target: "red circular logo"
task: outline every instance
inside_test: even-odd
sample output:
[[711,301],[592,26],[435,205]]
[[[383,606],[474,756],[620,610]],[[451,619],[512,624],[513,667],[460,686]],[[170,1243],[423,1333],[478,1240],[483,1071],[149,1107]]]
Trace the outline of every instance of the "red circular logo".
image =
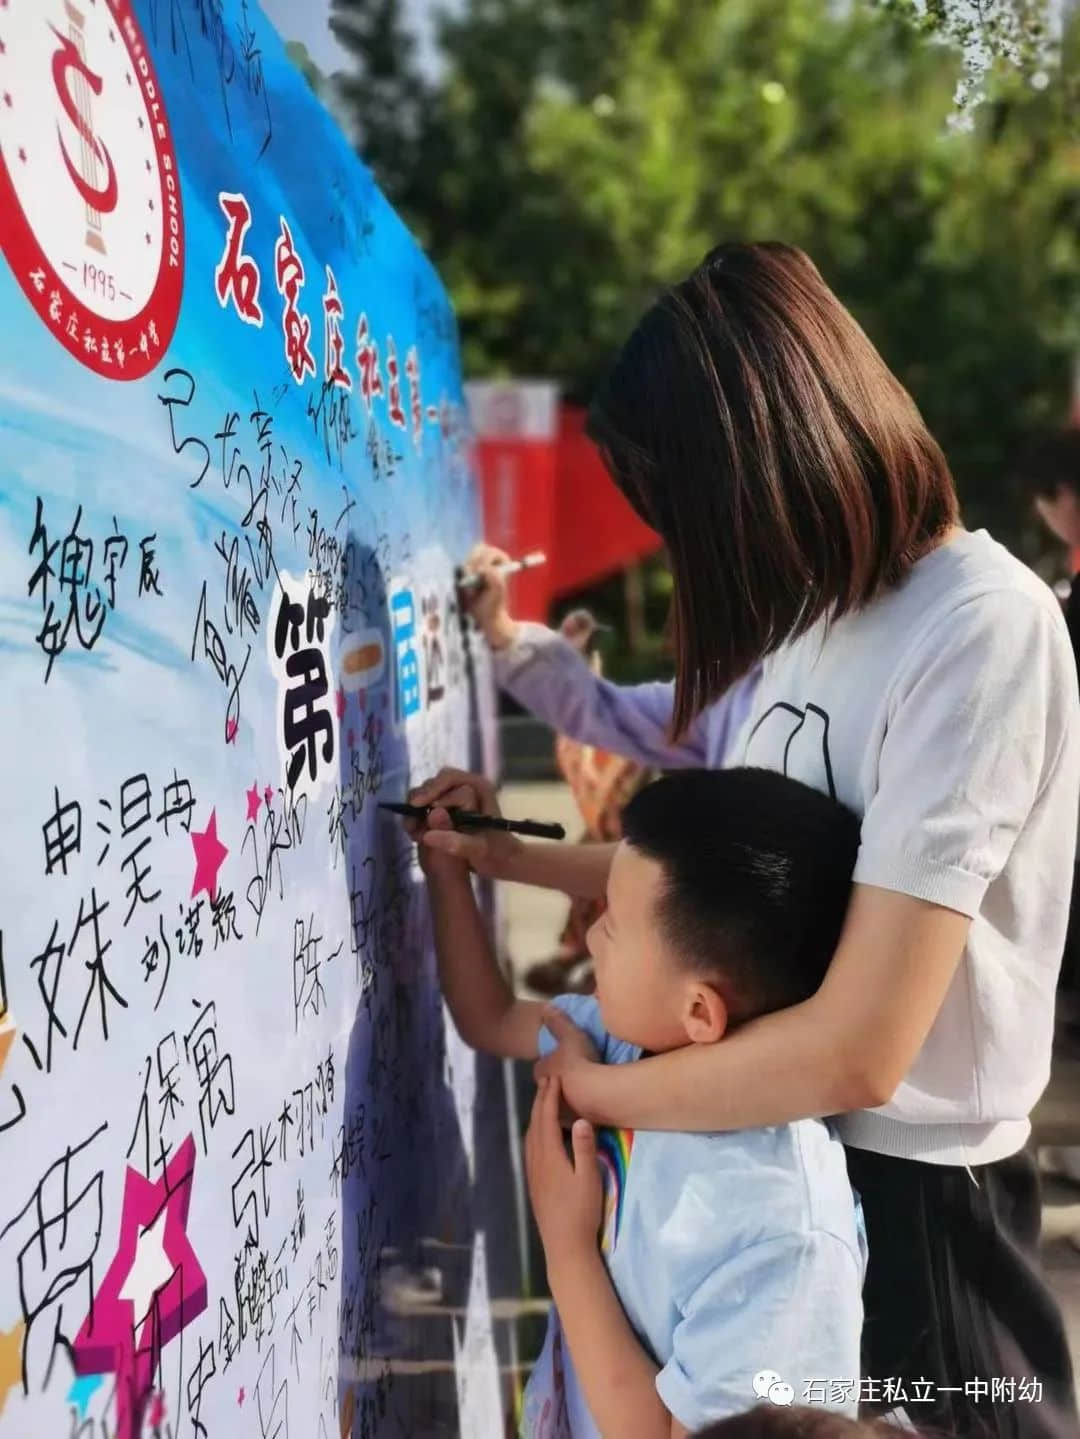
[[73,356],[96,373],[117,380],[139,380],[160,362],[176,328],[183,285],[184,237],[179,175],[172,135],[152,61],[129,0],[0,0],[0,244],[18,281],[45,324]]

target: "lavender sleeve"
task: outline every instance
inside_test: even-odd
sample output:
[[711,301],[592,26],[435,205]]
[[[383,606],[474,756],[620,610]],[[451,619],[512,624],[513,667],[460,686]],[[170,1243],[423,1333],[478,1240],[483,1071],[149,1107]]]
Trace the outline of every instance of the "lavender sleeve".
[[697,718],[681,740],[673,743],[668,734],[673,704],[673,684],[657,682],[621,687],[596,676],[575,648],[560,635],[540,624],[522,623],[514,644],[493,654],[495,676],[499,685],[526,709],[571,739],[616,753],[644,765],[664,769],[705,767],[723,765],[725,752],[747,710],[752,692],[745,680]]

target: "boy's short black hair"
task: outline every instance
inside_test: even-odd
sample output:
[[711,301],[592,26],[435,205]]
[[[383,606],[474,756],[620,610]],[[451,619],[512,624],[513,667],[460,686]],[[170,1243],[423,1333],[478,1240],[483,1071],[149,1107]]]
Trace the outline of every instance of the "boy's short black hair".
[[1080,495],[1080,428],[1073,427],[1045,434],[1030,442],[1017,465],[1017,474],[1024,488],[1031,498],[1054,499],[1064,488]]
[[622,815],[623,837],[635,850],[659,863],[666,877],[657,916],[663,934],[685,964],[715,978],[735,1022],[800,1002],[817,991],[835,951],[847,909],[861,825],[851,810],[815,789],[769,769],[735,768],[724,770],[678,772],[647,786],[629,803]]

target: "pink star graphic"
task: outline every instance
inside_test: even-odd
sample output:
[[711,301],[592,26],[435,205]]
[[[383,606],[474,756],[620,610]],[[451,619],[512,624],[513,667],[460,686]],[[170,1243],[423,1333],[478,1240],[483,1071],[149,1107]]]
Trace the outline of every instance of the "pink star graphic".
[[[117,1439],[138,1439],[160,1361],[160,1350],[203,1312],[207,1303],[207,1282],[186,1232],[196,1154],[194,1136],[189,1134],[158,1181],[152,1182],[130,1167],[126,1170],[121,1220],[116,1252],[72,1347],[77,1375],[116,1374]],[[143,1261],[142,1243],[159,1251],[154,1261]],[[130,1292],[133,1288],[142,1289],[138,1304]]]
[[261,797],[255,782],[251,789],[246,792],[247,802],[247,820],[252,821],[256,819],[261,802]]
[[272,787],[268,785],[263,792],[264,801],[268,810],[271,806],[274,795]]
[[339,721],[344,717],[346,705],[346,696],[343,688],[339,687],[336,697],[337,714]]
[[203,833],[193,831],[190,836],[195,853],[196,869],[191,895],[192,899],[204,889],[213,901],[216,895],[219,870],[229,851],[218,839],[216,823],[216,809],[213,809],[206,829]]

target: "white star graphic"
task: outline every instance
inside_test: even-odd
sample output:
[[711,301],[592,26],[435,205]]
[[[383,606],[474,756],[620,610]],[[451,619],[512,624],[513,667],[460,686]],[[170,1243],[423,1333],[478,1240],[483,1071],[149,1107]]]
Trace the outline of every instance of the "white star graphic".
[[118,1297],[133,1302],[133,1327],[137,1328],[149,1314],[154,1295],[168,1283],[176,1269],[165,1252],[162,1239],[168,1209],[164,1209],[153,1225],[139,1234],[134,1261]]

